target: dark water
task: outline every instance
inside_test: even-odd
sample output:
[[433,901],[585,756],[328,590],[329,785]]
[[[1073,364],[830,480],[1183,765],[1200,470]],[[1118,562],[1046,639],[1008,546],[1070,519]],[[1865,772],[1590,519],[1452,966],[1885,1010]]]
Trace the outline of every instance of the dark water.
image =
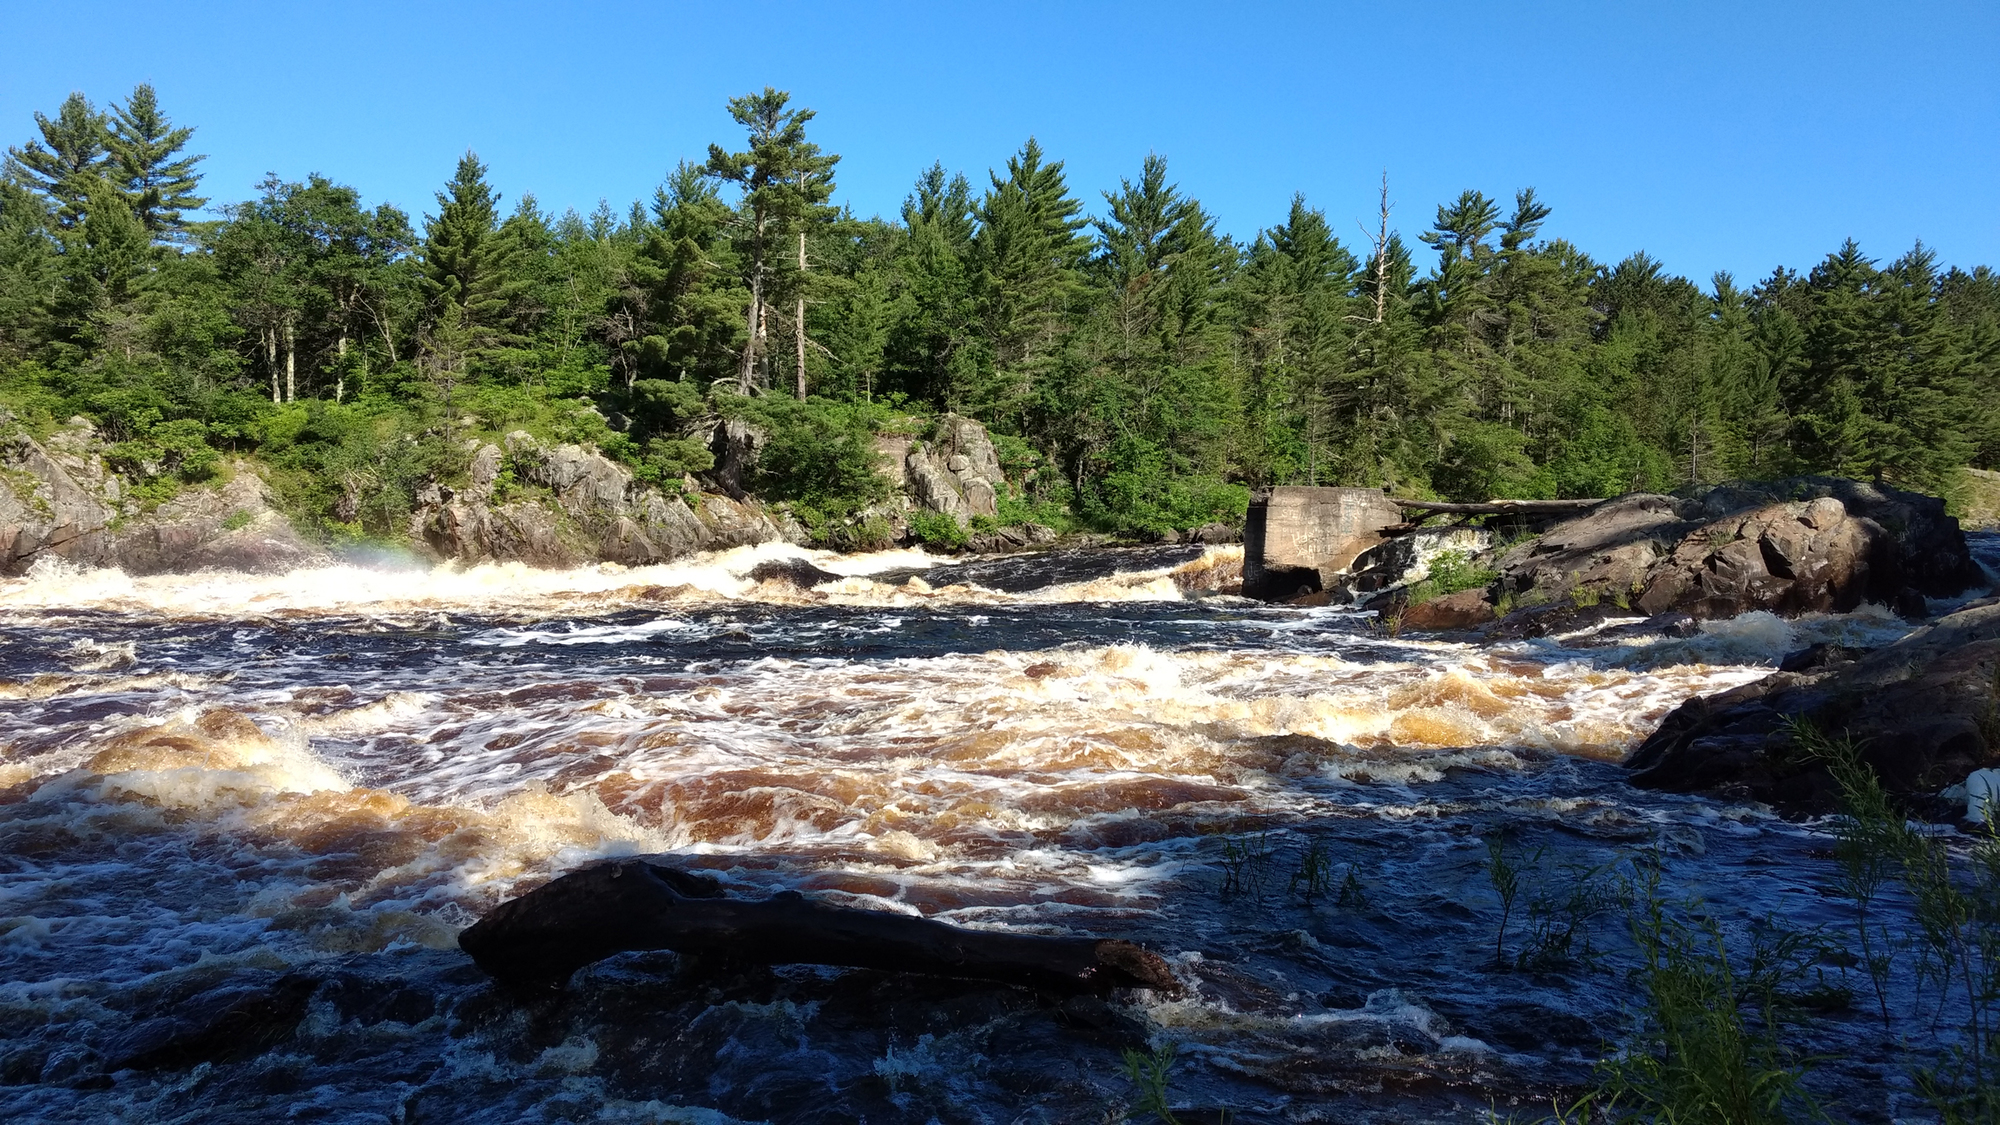
[[[1205,583],[1191,552],[928,572],[929,591],[901,585],[898,561],[818,560],[874,573],[812,594],[741,579],[751,551],[681,568],[569,575],[373,575],[351,569],[251,580],[46,575],[0,590],[0,1114],[11,1120],[1092,1121],[1115,1119],[1135,1096],[1121,1057],[1173,1046],[1172,1099],[1198,1121],[1478,1121],[1489,1108],[1530,1117],[1590,1071],[1631,1022],[1631,951],[1621,914],[1584,916],[1575,926],[1574,955],[1528,969],[1496,965],[1500,901],[1489,881],[1487,840],[1504,833],[1516,858],[1540,855],[1534,886],[1609,890],[1655,856],[1668,894],[1695,898],[1733,934],[1843,923],[1824,838],[1754,810],[1626,788],[1615,761],[1680,700],[1761,674],[1778,655],[1818,638],[1882,641],[1903,627],[1882,613],[1788,623],[1756,614],[1698,636],[1483,647],[1374,635],[1365,617],[1190,596]],[[528,1001],[495,991],[455,946],[455,932],[494,903],[611,854],[646,854],[722,876],[735,894],[794,889],[961,924],[1129,937],[1167,955],[1186,990],[1062,1002],[998,986],[834,970],[687,963],[664,952],[616,957],[580,973],[563,997]],[[1831,1054],[1816,1083],[1854,1120],[1884,1120],[1909,1108],[1881,1034],[1865,1017],[1837,1013],[1822,1020],[1815,1045]],[[1554,912],[1514,915],[1499,954],[1513,961]]]

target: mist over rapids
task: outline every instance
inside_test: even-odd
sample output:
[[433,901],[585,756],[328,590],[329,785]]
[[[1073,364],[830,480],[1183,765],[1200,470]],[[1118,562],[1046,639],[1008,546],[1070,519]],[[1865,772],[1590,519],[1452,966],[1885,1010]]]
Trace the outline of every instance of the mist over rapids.
[[[1672,637],[1615,620],[1566,637],[1491,644],[1392,636],[1354,608],[1267,605],[1212,593],[1241,548],[1188,547],[1025,557],[958,570],[917,551],[844,556],[764,545],[648,568],[323,568],[273,575],[132,576],[51,566],[0,584],[0,1118],[21,1121],[1103,1121],[1131,1101],[1120,1052],[1177,1043],[1176,1096],[1251,1121],[1466,1121],[1580,1082],[1623,1026],[1626,996],[1584,972],[1491,972],[1498,905],[1486,881],[1484,838],[1502,830],[1584,867],[1657,852],[1674,894],[1701,895],[1725,918],[1823,918],[1822,831],[1749,806],[1631,789],[1616,764],[1680,702],[1763,677],[1783,654],[1820,641],[1879,646],[1911,627],[1881,608],[1787,620],[1755,612]],[[499,902],[602,857],[660,854],[749,895],[784,889],[978,927],[1130,937],[1167,956],[1185,994],[1055,1003],[1015,989],[830,969],[704,970],[664,953],[621,956],[583,971],[560,1000],[524,1004],[499,994],[456,948],[456,933]],[[242,997],[304,1014],[267,1044],[256,1033],[190,1067],[117,1068],[174,1019]],[[746,577],[757,562],[802,555],[843,578],[812,590]],[[1314,851],[1350,892],[1301,900],[1287,878]],[[1837,1082],[1867,1092],[1881,1076],[1865,1052],[1843,1063]]]

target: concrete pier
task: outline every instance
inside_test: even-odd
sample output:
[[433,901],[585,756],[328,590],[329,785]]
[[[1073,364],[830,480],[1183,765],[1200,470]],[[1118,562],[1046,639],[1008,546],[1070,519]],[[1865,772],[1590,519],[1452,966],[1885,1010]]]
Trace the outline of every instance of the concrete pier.
[[1359,554],[1385,541],[1380,530],[1403,522],[1401,508],[1379,489],[1332,487],[1282,486],[1252,497],[1245,524],[1244,595],[1265,600],[1281,600],[1315,593],[1331,584],[1332,577],[1346,570]]

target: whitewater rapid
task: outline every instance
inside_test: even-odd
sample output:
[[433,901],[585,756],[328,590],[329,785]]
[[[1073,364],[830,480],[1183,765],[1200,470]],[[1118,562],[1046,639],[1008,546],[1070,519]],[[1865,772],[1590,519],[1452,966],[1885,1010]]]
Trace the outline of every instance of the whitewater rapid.
[[[556,1040],[505,1012],[455,950],[456,931],[504,898],[607,855],[658,854],[714,872],[742,894],[794,888],[845,903],[982,925],[1137,936],[1167,953],[1190,988],[1105,1024],[1191,1051],[1187,1082],[1217,1103],[1290,1118],[1361,1092],[1379,1112],[1458,1120],[1468,1104],[1576,1077],[1616,1005],[1550,985],[1525,1001],[1467,976],[1487,945],[1480,839],[1497,828],[1546,833],[1585,857],[1668,842],[1694,883],[1728,877],[1727,840],[1803,852],[1804,836],[1757,810],[1629,791],[1613,765],[1682,700],[1757,679],[1786,652],[1820,640],[1878,644],[1908,628],[1884,611],[1788,621],[1756,613],[1674,638],[1615,621],[1595,635],[1494,645],[1383,635],[1362,612],[1266,606],[1212,593],[1241,562],[1235,547],[1106,557],[1086,576],[1010,592],[957,581],[921,551],[843,557],[773,545],[647,568],[321,569],[278,575],[131,576],[50,566],[0,585],[0,1031],[0,1104],[19,1119],[256,1118],[309,1092],[353,1118],[417,1120],[457,1104],[516,1119],[1001,1119],[1103,1107],[1121,1095],[1116,1037],[1041,1035],[1018,1049],[1075,1079],[1039,1089],[996,1078],[993,1029],[1039,1019],[1011,999],[953,1021],[924,988],[883,982],[864,1002],[816,971],[726,996],[735,1046],[686,1044],[701,1081],[627,1041],[652,1015],[612,1009],[637,986],[617,963],[586,974]],[[405,1020],[359,1014],[323,984],[288,1044],[202,1074],[112,1071],[122,1037],[193,995],[303,973],[422,993]],[[1288,899],[1281,871],[1317,847],[1370,890],[1368,907]],[[1251,840],[1269,862],[1269,895],[1225,902],[1218,873]],[[802,556],[841,578],[812,590],[748,577],[758,562]]]

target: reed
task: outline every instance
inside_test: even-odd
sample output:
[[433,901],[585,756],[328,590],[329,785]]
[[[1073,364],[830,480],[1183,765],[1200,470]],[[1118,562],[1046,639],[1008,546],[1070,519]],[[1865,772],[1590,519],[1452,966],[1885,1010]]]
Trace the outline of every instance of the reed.
[[[1843,873],[1839,890],[1854,903],[1854,929],[1886,1028],[1899,1016],[1912,1025],[1942,1032],[1950,1015],[1953,1028],[1937,1038],[1930,1056],[1912,1058],[1908,1064],[1914,1084],[1947,1124],[2000,1122],[2000,840],[1990,819],[1955,856],[1951,836],[1911,825],[1851,737],[1830,735],[1802,719],[1789,725],[1786,736],[1801,755],[1825,767],[1841,795],[1835,850]],[[1892,883],[1908,897],[1907,921],[1877,911],[1876,903]],[[1910,982],[1906,1012],[1892,1012],[1888,984],[1897,975]]]

